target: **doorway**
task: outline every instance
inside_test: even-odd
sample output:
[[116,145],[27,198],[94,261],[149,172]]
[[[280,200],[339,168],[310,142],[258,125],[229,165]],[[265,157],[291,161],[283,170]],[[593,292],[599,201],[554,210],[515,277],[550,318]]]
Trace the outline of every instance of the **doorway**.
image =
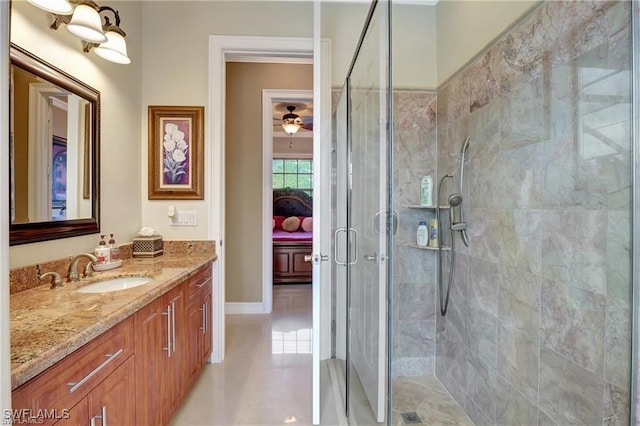
[[[314,78],[314,121],[322,124],[314,138],[314,157],[323,159],[315,164],[313,171],[329,177],[329,165],[330,144],[320,142],[330,137],[330,64],[328,60],[330,56],[329,41],[319,39],[233,36],[210,36],[209,53],[210,63],[209,117],[207,121],[212,141],[208,154],[212,165],[208,179],[212,183],[207,190],[207,198],[211,200],[210,238],[216,241],[216,250],[219,261],[215,271],[213,292],[214,306],[214,345],[211,362],[220,362],[224,359],[225,347],[225,289],[226,281],[225,260],[228,256],[226,252],[225,179],[225,139],[228,125],[226,121],[226,66],[228,62],[243,58],[259,62],[267,58],[310,63],[313,56]],[[324,223],[330,215],[330,205],[326,203],[316,203],[318,214],[314,211],[314,216],[323,217],[322,221],[316,222],[313,245],[314,259],[317,253],[318,263],[314,262],[312,291],[313,297],[313,345],[313,423],[318,424],[320,416],[320,359],[328,359],[330,352],[330,287],[328,271],[319,273],[330,267],[321,254],[330,251],[330,239],[315,239],[316,234],[321,235],[322,229],[329,231],[329,224]]]
[[[309,90],[288,90],[266,89],[262,92],[263,128],[263,183],[263,214],[267,223],[271,221],[271,227],[265,227],[263,237],[264,247],[263,294],[266,301],[272,300],[273,285],[285,285],[295,283],[312,283],[312,267],[310,256],[312,252],[313,220],[313,194],[315,185],[313,179],[313,92]],[[287,114],[298,115],[295,120],[299,127],[291,134],[286,132],[282,125],[283,119]]]

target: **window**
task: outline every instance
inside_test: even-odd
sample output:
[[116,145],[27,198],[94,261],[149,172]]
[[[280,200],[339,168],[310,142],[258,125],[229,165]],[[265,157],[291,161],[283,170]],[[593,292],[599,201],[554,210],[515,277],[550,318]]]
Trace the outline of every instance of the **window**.
[[311,196],[313,191],[313,160],[307,159],[278,159],[274,158],[272,162],[272,166],[273,188],[293,188],[302,189]]

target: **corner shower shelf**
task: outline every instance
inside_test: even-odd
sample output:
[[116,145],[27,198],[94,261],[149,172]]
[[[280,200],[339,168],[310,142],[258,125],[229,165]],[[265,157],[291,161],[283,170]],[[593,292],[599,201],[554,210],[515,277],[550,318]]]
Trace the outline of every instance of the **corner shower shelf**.
[[420,246],[416,244],[409,244],[409,248],[410,247],[422,250],[426,250],[439,251],[439,250],[446,251],[451,251],[451,248],[443,245],[438,248],[431,247],[427,246]]
[[[414,205],[410,205],[406,207],[412,209],[435,209],[438,207],[434,206],[430,206]],[[441,209],[447,209],[451,206],[447,205],[442,205],[437,208]]]

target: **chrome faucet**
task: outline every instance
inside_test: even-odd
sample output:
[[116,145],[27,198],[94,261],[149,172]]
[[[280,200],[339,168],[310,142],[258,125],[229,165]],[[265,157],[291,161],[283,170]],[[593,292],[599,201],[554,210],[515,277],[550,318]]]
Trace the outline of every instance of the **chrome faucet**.
[[63,287],[63,282],[62,278],[59,273],[55,272],[49,272],[42,274],[40,266],[38,263],[37,268],[37,278],[41,281],[46,281],[51,276],[51,289],[54,289]]
[[92,265],[98,261],[97,257],[92,254],[88,253],[82,253],[73,257],[69,266],[68,274],[68,278],[69,282],[79,281],[80,277],[77,269],[77,265],[80,259],[84,257],[90,259],[90,261],[86,266],[84,270],[84,277],[88,277],[92,275]]

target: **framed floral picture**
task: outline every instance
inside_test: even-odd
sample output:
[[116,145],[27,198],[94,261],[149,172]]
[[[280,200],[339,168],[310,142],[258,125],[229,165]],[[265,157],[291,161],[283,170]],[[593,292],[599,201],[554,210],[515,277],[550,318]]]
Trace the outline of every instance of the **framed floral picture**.
[[203,141],[204,133],[203,117],[204,113],[204,107],[192,106],[149,106],[148,156],[149,160],[148,193],[148,199],[204,199]]

